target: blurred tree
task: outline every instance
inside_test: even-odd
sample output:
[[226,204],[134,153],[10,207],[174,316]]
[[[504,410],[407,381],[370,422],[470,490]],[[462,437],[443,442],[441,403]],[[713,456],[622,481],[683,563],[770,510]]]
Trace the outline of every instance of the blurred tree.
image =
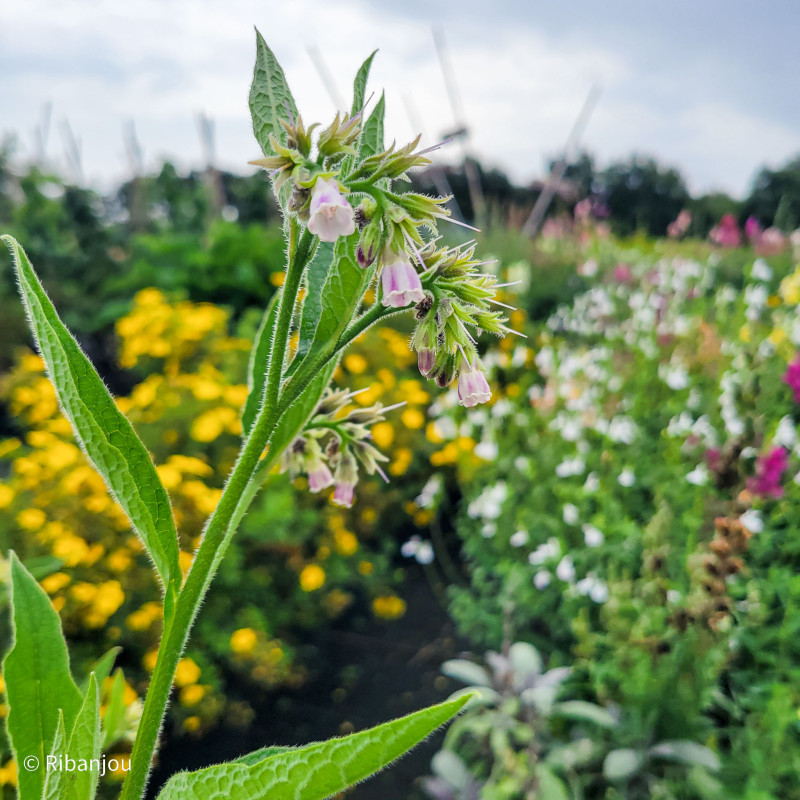
[[695,199],[690,200],[688,207],[692,215],[692,222],[690,228],[690,235],[700,238],[706,238],[711,230],[725,214],[731,214],[739,220],[742,216],[742,203],[721,192],[716,192],[702,195]]
[[598,178],[598,186],[608,207],[613,228],[621,235],[630,235],[637,231],[643,231],[652,236],[664,236],[668,225],[687,204],[690,197],[682,176],[676,169],[661,166],[652,158],[633,157],[628,160],[611,164]]
[[775,225],[783,230],[794,230],[800,223],[800,154],[776,170],[764,168],[756,175],[751,192],[744,204],[744,216],[755,216],[763,226]]

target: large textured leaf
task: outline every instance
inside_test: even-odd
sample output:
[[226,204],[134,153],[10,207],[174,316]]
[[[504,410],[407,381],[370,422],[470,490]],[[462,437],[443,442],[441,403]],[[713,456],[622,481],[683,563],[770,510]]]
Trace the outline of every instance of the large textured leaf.
[[360,139],[359,148],[359,155],[362,159],[384,151],[384,130],[385,98],[383,94],[364,125]]
[[21,295],[34,333],[63,410],[71,423],[77,439],[119,503],[127,514],[149,553],[165,586],[181,578],[178,562],[178,539],[167,494],[161,483],[148,453],[125,416],[119,411],[100,377],[60,319],[37,277],[24,251],[11,236],[2,236],[13,255]]
[[291,121],[297,117],[297,108],[283,71],[275,56],[257,29],[256,38],[257,47],[254,74],[249,97],[249,102],[255,138],[265,155],[272,155],[273,151],[269,139],[272,134],[281,144],[286,142],[286,132],[281,124],[281,120]]
[[8,709],[7,728],[19,765],[31,757],[38,759],[39,769],[29,770],[21,767],[18,772],[20,800],[36,800],[42,796],[45,772],[43,766],[55,739],[61,708],[65,729],[71,730],[82,703],[83,698],[70,673],[69,659],[58,616],[48,597],[12,551],[10,556],[12,599],[13,645],[3,664]]
[[248,371],[248,384],[249,392],[242,413],[243,438],[248,436],[255,420],[263,400],[267,373],[269,368],[270,354],[278,311],[278,300],[281,293],[277,291],[273,296],[263,316],[251,350]]
[[330,381],[337,362],[334,360],[324,367],[308,385],[300,396],[292,403],[290,407],[280,420],[270,440],[269,449],[271,464],[303,429],[306,423],[313,414],[324,392]]
[[334,243],[321,242],[311,263],[305,271],[305,295],[303,303],[299,331],[299,341],[294,363],[296,364],[308,353],[317,328],[321,312],[323,289],[334,258]]
[[[84,760],[91,768],[91,761],[99,759],[101,750],[101,735],[99,711],[99,689],[94,674],[92,674],[83,704],[76,718],[69,740],[67,755],[79,764]],[[68,771],[63,779],[62,796],[67,800],[92,800],[95,794],[99,777],[99,769],[89,769],[83,770],[77,769]]]
[[339,237],[334,248],[334,260],[329,269],[321,295],[321,303],[320,314],[314,338],[314,346],[321,352],[332,352],[341,335],[353,317],[373,277],[377,262],[367,269],[361,269],[355,259],[355,251],[358,235],[354,234],[349,237]]
[[444,703],[363,732],[287,751],[250,764],[240,763],[222,764],[195,772],[178,774],[169,780],[159,796],[159,800],[183,800],[190,797],[199,800],[219,800],[233,798],[252,800],[323,800],[372,775],[412,748],[434,730],[452,718],[466,702],[466,698],[460,701]]

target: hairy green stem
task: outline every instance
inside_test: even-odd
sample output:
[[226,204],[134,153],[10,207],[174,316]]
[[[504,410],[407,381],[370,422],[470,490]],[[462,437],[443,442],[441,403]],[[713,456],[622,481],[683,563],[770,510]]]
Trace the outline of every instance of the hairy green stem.
[[[143,795],[168,701],[177,664],[202,601],[233,534],[258,489],[253,479],[258,470],[264,450],[281,415],[289,405],[285,403],[278,407],[278,394],[294,307],[303,271],[313,253],[313,238],[306,230],[294,247],[290,247],[287,274],[281,296],[275,334],[272,341],[269,378],[265,391],[265,399],[226,485],[219,503],[208,523],[172,615],[166,619],[155,667],[147,693],[137,736],[132,753],[130,769],[123,785],[121,800],[139,800]],[[276,454],[268,460],[273,464]]]

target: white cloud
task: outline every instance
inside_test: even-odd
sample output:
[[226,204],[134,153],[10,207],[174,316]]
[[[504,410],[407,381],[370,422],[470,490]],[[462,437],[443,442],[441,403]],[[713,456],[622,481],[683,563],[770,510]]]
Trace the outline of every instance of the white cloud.
[[[253,24],[258,26],[282,63],[305,120],[328,119],[334,110],[306,48],[317,45],[341,94],[349,98],[352,75],[373,47],[381,48],[373,68],[372,87],[387,89],[387,135],[405,141],[416,133],[406,111],[406,98],[423,125],[426,144],[434,141],[454,123],[427,21],[351,0],[328,4],[319,0],[265,1],[157,0],[80,0],[58,4],[42,0],[8,0],[0,6],[0,25],[4,32],[3,64],[13,75],[0,83],[5,130],[16,130],[30,153],[33,130],[45,102],[52,100],[54,124],[66,118],[82,141],[86,176],[107,183],[126,172],[121,132],[124,121],[134,119],[150,167],[167,154],[185,166],[198,166],[202,155],[194,116],[202,110],[215,120],[220,164],[241,170],[247,160],[257,154],[248,119],[247,100],[254,50]],[[585,143],[603,162],[635,151],[650,153],[681,168],[697,190],[717,186],[742,194],[755,168],[765,162],[778,163],[800,148],[800,137],[776,121],[724,102],[689,76],[699,67],[710,75],[724,74],[722,66],[699,56],[676,71],[644,69],[588,31],[572,37],[547,37],[527,20],[487,22],[476,14],[448,23],[448,38],[474,148],[480,158],[509,170],[518,181],[540,176],[547,158],[559,152],[591,86],[599,82],[605,90],[585,135]],[[49,153],[58,159],[64,147],[54,126]],[[460,157],[459,147],[453,147],[448,159]]]

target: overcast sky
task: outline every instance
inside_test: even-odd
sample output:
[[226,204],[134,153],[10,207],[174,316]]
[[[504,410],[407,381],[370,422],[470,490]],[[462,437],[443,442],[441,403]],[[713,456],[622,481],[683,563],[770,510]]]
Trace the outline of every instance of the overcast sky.
[[[64,166],[66,119],[81,144],[83,173],[101,187],[128,174],[122,125],[133,119],[148,168],[168,156],[184,167],[203,165],[196,118],[203,111],[215,121],[218,164],[241,172],[258,153],[250,128],[247,99],[254,55],[253,24],[260,29],[283,65],[304,120],[327,122],[335,109],[308,50],[316,48],[348,106],[353,73],[373,48],[381,49],[373,67],[372,87],[387,93],[387,135],[404,142],[421,129],[424,144],[432,144],[454,123],[434,45],[432,27],[444,30],[471,134],[471,147],[484,162],[504,168],[520,183],[542,175],[548,158],[559,152],[592,85],[599,84],[603,91],[584,135],[584,145],[602,163],[633,153],[651,154],[683,171],[693,192],[720,189],[742,196],[760,165],[776,166],[800,151],[800,106],[798,99],[800,4],[792,0],[763,0],[759,3],[673,0],[667,4],[629,0],[572,0],[568,3],[495,0],[491,2],[416,0],[394,3],[359,0],[224,0],[0,0],[0,133],[17,133],[21,158],[35,153],[35,131],[46,103],[53,102],[47,157]],[[450,159],[459,158],[459,146],[451,147]]]

